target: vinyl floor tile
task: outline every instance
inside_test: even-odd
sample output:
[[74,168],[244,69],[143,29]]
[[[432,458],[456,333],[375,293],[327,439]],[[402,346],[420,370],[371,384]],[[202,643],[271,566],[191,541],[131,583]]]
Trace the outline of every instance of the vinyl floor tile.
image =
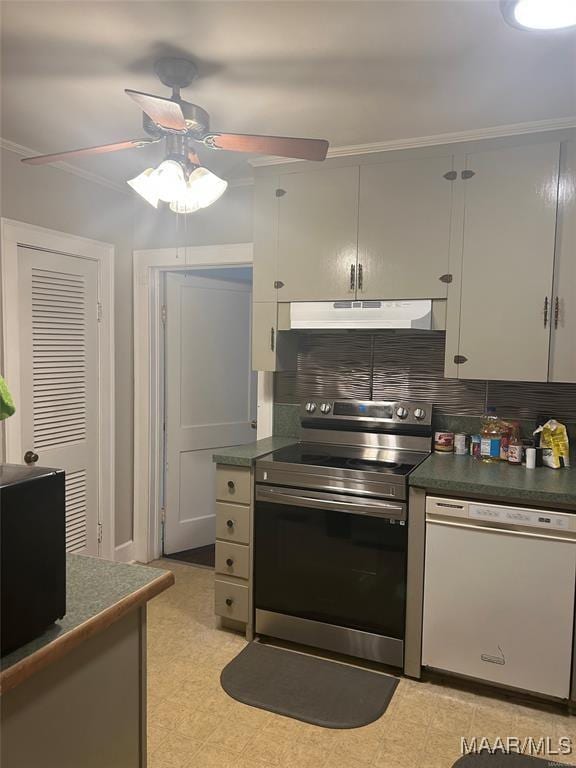
[[207,570],[164,560],[157,565],[175,571],[176,584],[149,604],[148,615],[148,737],[149,768],[451,768],[461,752],[461,738],[504,738],[508,736],[540,738],[548,737],[553,748],[561,736],[572,740],[575,755],[551,755],[559,764],[576,764],[576,719],[553,708],[532,706],[453,687],[447,682],[422,682],[401,678],[388,710],[377,722],[360,729],[340,730],[326,729],[247,706],[230,698],[219,685],[221,669],[247,644],[242,635],[220,629],[213,613],[213,572]]

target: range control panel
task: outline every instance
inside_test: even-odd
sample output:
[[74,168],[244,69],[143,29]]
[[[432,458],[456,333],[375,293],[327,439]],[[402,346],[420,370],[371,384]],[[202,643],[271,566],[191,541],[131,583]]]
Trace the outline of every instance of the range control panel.
[[409,401],[369,401],[310,399],[301,404],[300,412],[303,419],[318,418],[329,418],[334,421],[383,422],[430,425],[432,417],[432,405],[428,403]]

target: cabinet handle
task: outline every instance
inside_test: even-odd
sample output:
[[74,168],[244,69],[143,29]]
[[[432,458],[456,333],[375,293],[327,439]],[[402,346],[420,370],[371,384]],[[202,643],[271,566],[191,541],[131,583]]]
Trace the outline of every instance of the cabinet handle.
[[554,308],[554,328],[557,329],[559,324],[559,316],[560,312],[559,297],[557,296],[555,297]]
[[359,290],[363,290],[363,265],[359,263],[358,268],[358,288]]
[[228,480],[227,486],[230,492],[233,492],[235,489],[235,484],[231,479],[229,482]]
[[549,301],[547,295],[544,300],[544,304],[543,317],[544,328],[546,328],[548,323],[548,309]]
[[226,563],[226,564],[228,567],[232,567],[234,563],[234,560],[231,558],[227,558]]
[[226,598],[225,602],[228,607],[230,607],[232,606],[234,601],[233,600],[232,598]]
[[354,264],[352,264],[350,268],[350,289],[352,292],[355,288],[355,271],[356,269]]
[[271,328],[270,337],[270,347],[271,351],[274,351],[275,347],[275,331],[274,327]]
[[228,520],[227,520],[226,524],[229,529],[232,529],[234,526],[234,521],[230,519]]

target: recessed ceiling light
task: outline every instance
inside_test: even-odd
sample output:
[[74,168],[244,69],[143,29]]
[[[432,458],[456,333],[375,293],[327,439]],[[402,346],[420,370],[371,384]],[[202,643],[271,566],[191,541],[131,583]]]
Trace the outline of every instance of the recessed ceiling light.
[[501,7],[503,15],[509,23],[518,28],[532,30],[557,30],[570,28],[576,26],[576,0],[501,0]]

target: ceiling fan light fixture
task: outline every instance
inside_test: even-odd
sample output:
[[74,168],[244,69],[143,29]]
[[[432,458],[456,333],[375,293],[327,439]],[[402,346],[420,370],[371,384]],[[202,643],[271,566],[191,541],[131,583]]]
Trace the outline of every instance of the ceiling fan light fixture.
[[219,199],[224,193],[228,186],[228,182],[220,178],[209,170],[198,165],[190,174],[189,176],[185,194],[177,199],[172,201],[169,208],[174,212],[179,213],[191,213],[211,205]]
[[162,162],[155,170],[152,175],[156,188],[156,192],[160,200],[170,203],[183,197],[186,192],[187,186],[185,170],[182,164],[176,160],[168,159]]
[[522,29],[546,31],[559,30],[570,28],[576,26],[576,0],[501,0],[501,7],[505,19],[514,26]]
[[157,209],[159,202],[159,197],[157,193],[157,187],[154,176],[155,172],[155,168],[148,168],[136,177],[127,181],[128,185],[132,187],[135,191],[151,205]]

